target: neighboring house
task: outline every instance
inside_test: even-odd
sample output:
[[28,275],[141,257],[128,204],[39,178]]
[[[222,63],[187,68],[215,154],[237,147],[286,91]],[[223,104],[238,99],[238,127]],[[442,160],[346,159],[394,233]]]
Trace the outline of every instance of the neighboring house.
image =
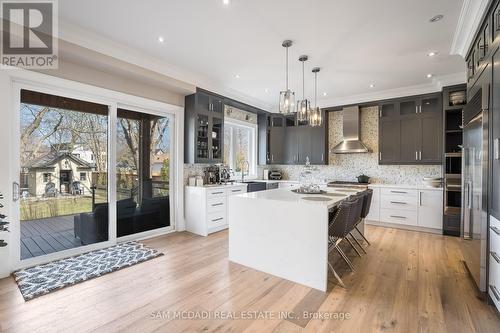
[[27,176],[23,177],[27,180],[26,188],[31,196],[44,196],[48,183],[53,183],[57,192],[62,193],[71,193],[71,186],[75,181],[79,181],[87,194],[91,186],[92,171],[95,171],[95,165],[86,161],[72,153],[53,151],[33,161],[23,167],[26,172]]
[[159,149],[153,154],[151,162],[151,176],[154,178],[159,178],[156,180],[161,180],[161,176],[162,170],[164,167],[164,161],[169,161],[169,153],[165,152],[164,152],[160,149]]

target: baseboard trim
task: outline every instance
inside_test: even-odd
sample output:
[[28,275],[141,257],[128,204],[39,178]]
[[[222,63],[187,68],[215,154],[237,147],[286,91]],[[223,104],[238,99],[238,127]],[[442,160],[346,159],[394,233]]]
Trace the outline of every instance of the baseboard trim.
[[443,233],[441,229],[437,229],[429,228],[414,226],[398,224],[370,220],[366,220],[365,223],[368,225],[378,226],[392,228],[414,231],[423,232],[435,234],[442,235]]

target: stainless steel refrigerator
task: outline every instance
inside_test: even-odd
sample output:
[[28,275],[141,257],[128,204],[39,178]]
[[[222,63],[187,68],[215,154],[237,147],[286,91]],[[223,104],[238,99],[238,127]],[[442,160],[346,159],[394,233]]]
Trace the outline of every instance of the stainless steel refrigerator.
[[[461,234],[462,239],[460,243],[463,256],[468,269],[480,291],[486,292],[487,239],[488,217],[487,211],[488,167],[488,106],[484,104],[484,95],[481,99],[480,92],[476,101],[472,100],[467,106],[469,113],[478,111],[477,115],[464,126],[463,137],[463,157],[462,180],[462,207]],[[474,107],[478,110],[470,110]]]

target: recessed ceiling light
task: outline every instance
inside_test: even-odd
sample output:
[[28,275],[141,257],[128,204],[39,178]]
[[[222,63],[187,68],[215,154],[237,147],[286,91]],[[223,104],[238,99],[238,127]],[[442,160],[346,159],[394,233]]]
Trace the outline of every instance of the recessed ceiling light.
[[328,95],[327,92],[323,92],[323,96],[327,96]]
[[239,73],[238,75],[237,73],[235,76],[236,79],[239,79],[240,77]]
[[159,43],[164,43],[165,40],[163,36],[159,36],[157,39]]
[[370,88],[374,88],[375,86],[375,84],[370,84],[369,86]]
[[427,56],[429,57],[433,57],[437,55],[438,53],[439,52],[432,51],[428,53]]
[[266,92],[264,93],[269,93],[269,89],[266,88],[264,91]]
[[230,0],[224,0],[222,1],[224,5],[229,5],[230,4]]
[[430,73],[425,76],[428,78],[432,78],[433,76],[434,75]]
[[437,15],[433,17],[429,20],[432,23],[434,23],[439,21],[443,19],[444,17],[444,16],[440,14],[438,15]]

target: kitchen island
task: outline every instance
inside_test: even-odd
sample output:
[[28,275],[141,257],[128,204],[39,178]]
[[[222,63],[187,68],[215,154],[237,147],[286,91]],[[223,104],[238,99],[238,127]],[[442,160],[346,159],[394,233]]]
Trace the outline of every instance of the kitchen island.
[[278,189],[237,195],[229,198],[228,206],[229,226],[229,260],[297,283],[323,291],[327,290],[328,262],[328,213],[343,200],[350,195],[357,193],[360,189],[344,189],[321,187],[327,193],[319,195],[309,195],[293,193],[290,189]]

